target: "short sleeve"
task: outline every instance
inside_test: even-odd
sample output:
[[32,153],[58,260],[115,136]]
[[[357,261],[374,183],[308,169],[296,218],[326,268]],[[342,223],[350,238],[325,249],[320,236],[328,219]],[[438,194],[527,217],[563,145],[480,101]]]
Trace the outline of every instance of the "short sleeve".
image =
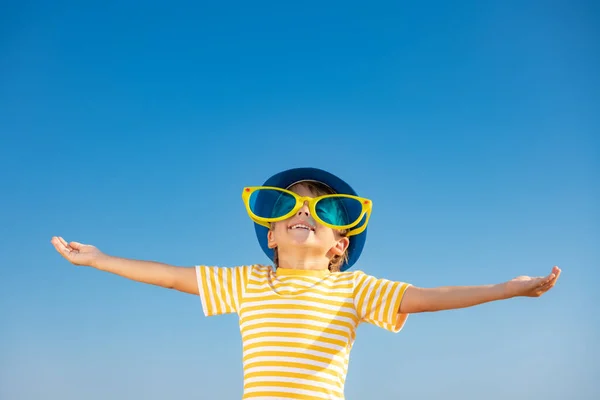
[[407,283],[376,278],[358,270],[354,275],[354,303],[359,319],[395,333],[400,332],[409,314],[399,314],[400,305],[405,292],[410,285]]
[[232,267],[196,266],[196,274],[200,297],[205,316],[211,316],[238,312],[242,301],[243,295],[251,267],[246,266]]

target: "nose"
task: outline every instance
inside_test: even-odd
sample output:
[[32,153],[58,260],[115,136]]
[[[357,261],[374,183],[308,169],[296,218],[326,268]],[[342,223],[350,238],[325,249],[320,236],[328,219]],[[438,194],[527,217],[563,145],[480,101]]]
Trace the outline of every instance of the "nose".
[[302,207],[298,212],[297,215],[301,216],[305,216],[310,217],[310,211],[308,206],[308,202],[305,201]]

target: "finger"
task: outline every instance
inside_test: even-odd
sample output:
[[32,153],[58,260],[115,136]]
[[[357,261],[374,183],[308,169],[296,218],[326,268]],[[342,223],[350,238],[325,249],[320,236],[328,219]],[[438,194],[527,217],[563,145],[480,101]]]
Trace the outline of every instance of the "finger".
[[76,242],[70,242],[69,245],[72,248],[76,250],[80,250],[84,245],[82,243]]
[[539,288],[538,291],[542,293],[539,294],[542,294],[546,292],[555,286],[556,282],[556,280],[552,280],[545,285]]
[[69,245],[68,244],[62,237],[58,237],[58,241],[59,239],[63,246],[64,246],[68,248]]
[[532,280],[530,283],[530,287],[535,288],[533,289],[537,290],[545,285],[548,281],[548,277],[534,277],[536,278],[532,278]]
[[59,250],[60,250],[66,247],[61,238],[57,237],[53,237],[51,241],[51,242],[56,249]]
[[551,282],[555,279],[556,275],[555,276],[554,271],[544,278],[540,279],[540,281],[539,286],[543,286],[546,285]]
[[71,253],[70,249],[60,240],[58,238],[53,241],[53,244],[56,250],[64,257],[68,259],[70,257]]
[[553,271],[555,275],[555,282],[558,279],[562,271],[561,270],[559,267],[555,266],[553,269]]
[[552,279],[547,279],[544,284],[543,286],[552,285],[554,285],[556,282],[559,276],[561,271],[556,266],[554,269],[553,267],[553,272],[548,276]]

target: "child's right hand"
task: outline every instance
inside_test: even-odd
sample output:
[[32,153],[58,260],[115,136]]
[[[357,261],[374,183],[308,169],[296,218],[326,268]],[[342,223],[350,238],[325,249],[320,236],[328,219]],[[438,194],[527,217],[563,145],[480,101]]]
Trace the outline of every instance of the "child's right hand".
[[94,246],[73,242],[68,243],[61,237],[53,237],[51,241],[57,251],[66,259],[74,265],[87,266],[95,267],[95,264],[104,254]]

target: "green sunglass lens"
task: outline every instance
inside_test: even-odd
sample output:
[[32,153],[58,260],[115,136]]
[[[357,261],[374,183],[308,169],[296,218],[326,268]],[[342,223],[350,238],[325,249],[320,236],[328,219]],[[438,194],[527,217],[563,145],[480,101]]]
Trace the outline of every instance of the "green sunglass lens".
[[360,201],[356,199],[344,197],[328,197],[317,202],[316,207],[317,214],[320,219],[329,224],[337,226],[343,226],[351,224],[357,221],[361,217],[362,209],[362,205]]
[[252,193],[249,200],[249,204],[251,209],[254,214],[261,218],[277,218],[288,214],[294,207],[296,203],[296,199],[291,195],[281,191],[270,189],[259,189]]

